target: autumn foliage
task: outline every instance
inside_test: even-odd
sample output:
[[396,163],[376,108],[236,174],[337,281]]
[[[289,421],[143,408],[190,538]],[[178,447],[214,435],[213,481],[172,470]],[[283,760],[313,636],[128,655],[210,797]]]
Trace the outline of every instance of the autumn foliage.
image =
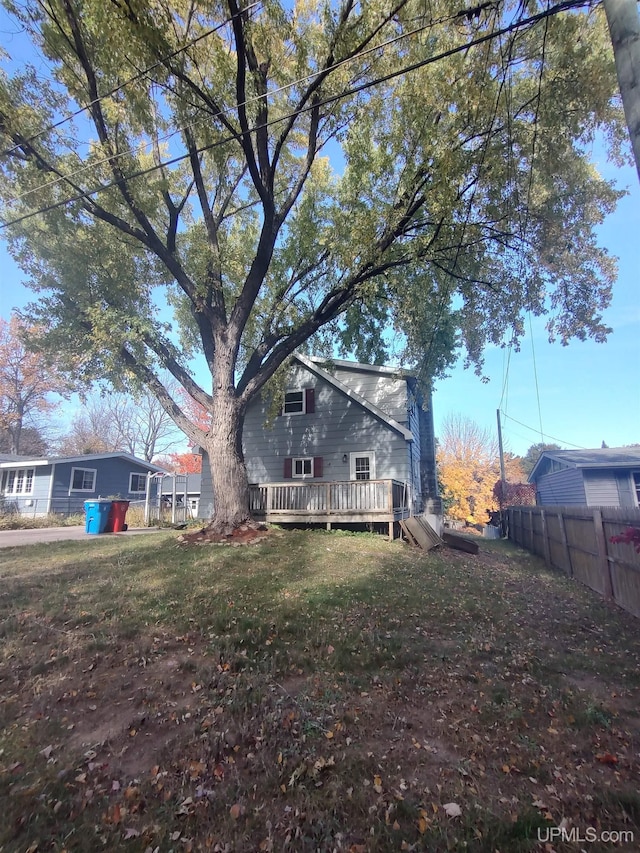
[[627,527],[621,534],[610,537],[610,541],[613,543],[632,544],[636,552],[640,554],[640,528],[634,527]]
[[[470,524],[486,524],[490,514],[500,508],[499,495],[496,491],[496,482],[500,475],[499,451],[497,441],[488,430],[483,429],[471,419],[460,415],[451,415],[443,421],[441,433],[438,438],[437,459],[440,488],[447,517]],[[535,488],[521,483],[524,478],[519,457],[506,452],[504,457],[506,480],[505,485],[509,494],[521,496],[521,502],[533,492],[533,498],[531,502],[535,504]]]
[[516,506],[534,506],[536,503],[536,488],[534,484],[498,480],[495,484],[493,490],[493,495],[495,499],[501,507]]
[[169,454],[168,458],[173,471],[179,474],[190,474],[201,473],[202,469],[202,455],[187,452],[179,454],[177,453]]
[[0,429],[8,436],[9,453],[20,454],[22,433],[25,427],[37,427],[58,405],[51,395],[66,395],[69,387],[51,360],[47,360],[40,354],[30,350],[26,342],[35,329],[22,322],[17,316],[13,315],[8,322],[0,317]]

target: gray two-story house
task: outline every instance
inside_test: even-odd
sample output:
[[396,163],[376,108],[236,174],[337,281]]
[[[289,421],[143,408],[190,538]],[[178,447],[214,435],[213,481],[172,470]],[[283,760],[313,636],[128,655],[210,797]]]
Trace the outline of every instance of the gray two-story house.
[[[295,354],[287,379],[281,410],[274,416],[268,400],[256,399],[249,407],[244,423],[243,448],[252,494],[252,510],[256,516],[282,522],[347,523],[393,522],[412,514],[425,513],[436,521],[441,512],[437,486],[433,421],[430,397],[425,399],[415,378],[397,369],[337,360],[331,362]],[[204,459],[199,515],[205,519],[213,513],[213,498],[208,467]]]

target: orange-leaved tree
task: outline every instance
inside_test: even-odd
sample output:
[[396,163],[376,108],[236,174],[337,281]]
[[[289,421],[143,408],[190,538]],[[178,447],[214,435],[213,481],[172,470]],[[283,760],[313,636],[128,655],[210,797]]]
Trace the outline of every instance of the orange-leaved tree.
[[499,459],[497,442],[488,431],[466,416],[455,414],[446,417],[443,422],[437,445],[437,459],[440,489],[447,515],[452,519],[474,524],[487,522],[488,512],[498,509],[493,494],[493,487],[499,474]]
[[180,474],[188,474],[201,473],[202,469],[202,455],[190,452],[183,453],[173,453],[168,455],[167,460],[168,465],[165,466],[165,460],[157,463],[167,467],[175,473]]
[[31,350],[27,343],[35,330],[13,314],[8,322],[0,317],[0,430],[8,437],[9,453],[20,455],[22,431],[24,427],[38,428],[40,419],[58,406],[55,396],[67,396],[71,389],[68,381],[63,378],[54,363],[42,355]]

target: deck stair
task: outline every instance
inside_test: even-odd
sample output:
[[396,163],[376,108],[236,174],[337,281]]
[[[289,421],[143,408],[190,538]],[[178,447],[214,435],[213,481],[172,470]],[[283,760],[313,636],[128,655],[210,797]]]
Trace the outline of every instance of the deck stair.
[[410,543],[428,551],[442,544],[442,541],[438,535],[424,518],[420,516],[413,516],[400,521],[401,529]]

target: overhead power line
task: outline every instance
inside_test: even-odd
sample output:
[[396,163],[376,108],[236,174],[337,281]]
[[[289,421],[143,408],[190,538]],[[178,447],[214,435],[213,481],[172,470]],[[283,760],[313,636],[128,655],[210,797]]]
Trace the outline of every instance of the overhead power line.
[[[539,433],[539,429],[530,426],[518,420],[507,414],[501,410],[501,414],[506,418],[531,431],[535,433]],[[582,446],[573,444],[573,443],[565,441],[564,440],[548,434],[545,434],[547,439],[551,439],[560,443],[564,445],[568,445],[577,449],[587,449]]]
[[[505,27],[435,55],[408,65],[375,79],[346,90],[342,93],[327,97],[323,101],[306,106],[260,125],[255,125],[249,129],[249,133],[281,123],[293,117],[356,95],[373,87],[475,47],[493,39],[525,27],[529,27],[555,14],[577,8],[592,5],[584,0],[565,0],[540,13],[512,23]],[[186,153],[138,171],[124,178],[114,180],[90,190],[83,191],[75,196],[56,202],[0,224],[0,229],[5,229],[33,217],[83,199],[88,199],[92,196],[109,189],[185,160],[190,157],[192,153]],[[197,149],[196,153],[203,153],[233,141],[237,136],[229,136]]]
[[[400,41],[421,33],[439,23],[460,17],[459,13],[434,21],[390,39],[337,62],[324,69],[304,76],[266,92],[267,99],[296,86],[310,81],[319,76],[338,69],[343,66],[377,52]],[[202,118],[191,122],[170,132],[135,149],[128,149],[84,165],[73,171],[7,200],[8,205],[21,200],[32,194],[51,187],[66,180],[69,181],[81,174],[96,167],[133,154],[140,150],[148,149],[168,140],[185,130],[195,127],[206,119]],[[241,102],[220,109],[217,115],[223,115],[236,112],[238,108],[247,106],[262,99],[264,95],[255,95]],[[36,136],[14,145],[13,151],[30,142]],[[94,100],[92,104],[100,101],[106,95]],[[297,114],[292,113],[283,118],[287,119]]]
[[90,109],[95,105],[119,92],[126,87],[148,75],[150,71],[160,67],[169,60],[174,58],[189,48],[233,22],[237,15],[250,11],[263,3],[259,0],[214,27],[202,33],[171,53],[159,59],[154,63],[88,103],[24,140],[21,144],[17,144],[6,151],[2,152],[2,156],[10,155],[24,144],[27,144],[54,130]]

